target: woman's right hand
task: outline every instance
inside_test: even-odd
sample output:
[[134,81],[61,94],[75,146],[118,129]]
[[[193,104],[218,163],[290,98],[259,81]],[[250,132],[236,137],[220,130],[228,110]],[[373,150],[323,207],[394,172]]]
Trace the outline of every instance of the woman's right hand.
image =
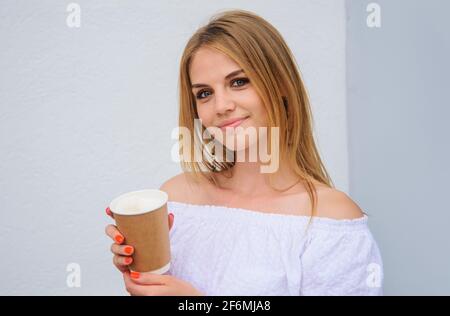
[[[120,232],[115,225],[107,225],[105,231],[107,236],[109,236],[114,242],[111,246],[111,251],[113,254],[113,264],[117,267],[119,271],[124,272],[129,270],[128,266],[133,262],[132,254],[134,253],[134,248],[130,245],[123,244],[124,240],[124,236]],[[171,212],[168,216],[169,232],[172,227],[174,220],[174,216]],[[114,219],[113,214],[107,206],[106,211],[107,215]]]

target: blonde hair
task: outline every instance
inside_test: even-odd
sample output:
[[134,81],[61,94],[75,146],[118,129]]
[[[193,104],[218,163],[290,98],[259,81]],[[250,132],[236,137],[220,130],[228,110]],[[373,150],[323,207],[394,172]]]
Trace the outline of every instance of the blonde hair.
[[[314,141],[312,115],[308,95],[298,69],[294,56],[278,31],[267,21],[253,13],[243,10],[233,10],[223,12],[213,16],[206,25],[198,29],[188,41],[180,61],[179,88],[179,127],[186,127],[191,131],[191,144],[196,143],[195,138],[200,137],[194,129],[194,119],[198,117],[195,98],[192,92],[189,71],[191,60],[198,49],[202,47],[214,48],[225,54],[239,64],[260,96],[268,115],[269,129],[273,126],[279,127],[280,141],[280,157],[284,157],[300,180],[304,182],[312,204],[311,217],[315,214],[317,203],[317,194],[313,179],[329,187],[335,187],[320,158]],[[194,174],[196,179],[199,175],[206,177],[211,183],[218,185],[214,174],[218,172],[231,172],[235,162],[216,162],[202,156],[202,162],[185,161],[181,158],[181,167],[186,172]],[[191,146],[189,155],[193,156],[195,148]],[[203,144],[202,140],[197,139],[198,143]]]

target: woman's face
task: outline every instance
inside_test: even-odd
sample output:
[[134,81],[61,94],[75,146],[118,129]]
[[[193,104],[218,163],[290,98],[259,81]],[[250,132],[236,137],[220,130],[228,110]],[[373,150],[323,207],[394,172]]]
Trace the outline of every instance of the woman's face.
[[[247,137],[237,137],[244,130],[250,127],[255,129],[258,135],[259,127],[267,127],[267,114],[261,99],[254,88],[246,75],[243,71],[239,72],[240,68],[238,64],[226,55],[217,50],[211,48],[203,47],[194,54],[190,67],[190,78],[192,85],[192,92],[196,101],[197,111],[204,127],[208,129],[214,136],[218,140],[222,139],[216,136],[217,131],[209,129],[214,126],[221,129],[224,142],[228,147],[227,135],[232,135],[234,139],[234,147],[232,149],[239,151],[245,149],[257,140],[247,141]],[[232,123],[228,127],[222,125],[230,123]],[[244,129],[233,129],[238,126]],[[238,120],[235,124],[231,122]]]

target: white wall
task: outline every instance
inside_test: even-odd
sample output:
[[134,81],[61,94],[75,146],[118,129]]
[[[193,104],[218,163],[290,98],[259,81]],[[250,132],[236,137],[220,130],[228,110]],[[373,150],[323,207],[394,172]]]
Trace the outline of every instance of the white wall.
[[450,4],[449,0],[395,0],[376,0],[381,9],[381,27],[373,29],[366,26],[366,6],[373,1],[359,1],[347,0],[348,14],[347,55],[350,173],[350,194],[360,204],[366,206],[366,210],[370,215],[370,223],[383,255],[385,276],[384,291],[385,295],[450,295],[450,289],[450,211],[448,196],[450,170],[447,166],[450,160],[449,139],[450,132],[449,121],[450,25],[448,18]]
[[[175,142],[169,136],[177,122],[177,81],[179,57],[189,36],[219,9],[240,8],[254,11],[273,23],[285,37],[296,56],[311,96],[315,120],[315,131],[322,156],[338,188],[348,192],[345,92],[345,9],[343,0],[241,1],[186,1],[77,1],[81,7],[81,28],[69,28],[66,24],[66,5],[71,1],[2,1],[0,8],[0,147],[2,158],[0,169],[0,240],[3,245],[0,280],[0,294],[53,295],[124,294],[121,276],[111,264],[110,240],[103,234],[104,226],[110,222],[103,211],[111,199],[121,193],[137,189],[158,187],[167,178],[179,172],[178,164],[171,161],[170,150]],[[69,288],[66,284],[66,266],[72,262],[79,263],[82,274],[81,288]]]

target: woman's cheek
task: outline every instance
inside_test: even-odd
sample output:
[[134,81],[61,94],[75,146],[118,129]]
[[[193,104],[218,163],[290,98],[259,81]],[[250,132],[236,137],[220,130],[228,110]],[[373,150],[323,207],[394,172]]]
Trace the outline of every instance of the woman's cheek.
[[203,107],[197,106],[197,111],[199,118],[204,126],[208,126],[210,119],[209,121],[208,117],[205,112],[202,108]]

